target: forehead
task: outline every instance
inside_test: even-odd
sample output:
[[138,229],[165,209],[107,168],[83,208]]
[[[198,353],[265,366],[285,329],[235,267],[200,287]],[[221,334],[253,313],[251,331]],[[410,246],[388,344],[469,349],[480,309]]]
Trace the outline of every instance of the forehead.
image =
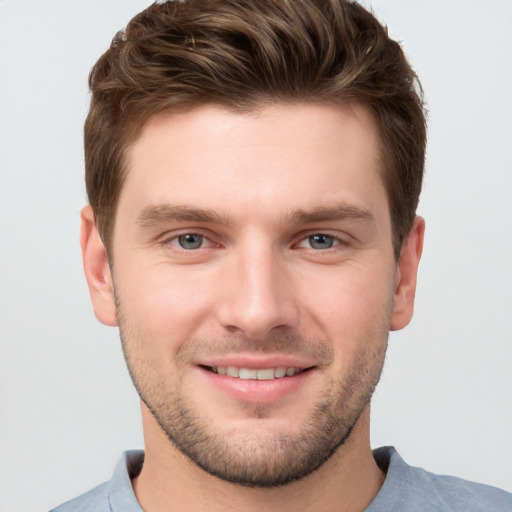
[[378,202],[386,201],[380,171],[377,131],[371,115],[365,107],[354,105],[339,107],[311,104],[278,104],[259,108],[247,113],[239,113],[215,105],[206,105],[179,115],[159,115],[151,118],[127,153],[127,174],[120,198],[119,207],[144,208],[152,204],[167,203],[200,205],[228,215],[230,210],[277,211],[317,208],[320,203],[335,203],[341,201],[368,209],[378,206]]

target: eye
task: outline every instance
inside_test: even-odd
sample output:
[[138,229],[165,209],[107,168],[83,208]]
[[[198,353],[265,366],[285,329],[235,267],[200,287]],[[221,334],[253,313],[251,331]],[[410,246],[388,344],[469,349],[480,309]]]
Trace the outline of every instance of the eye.
[[203,245],[205,240],[204,236],[199,234],[193,233],[187,233],[179,236],[175,239],[181,248],[187,250],[192,250],[201,248]]
[[335,246],[339,245],[340,241],[335,237],[327,234],[318,233],[310,236],[303,240],[299,245],[302,247],[309,247],[313,249],[320,250],[324,250],[329,249]]

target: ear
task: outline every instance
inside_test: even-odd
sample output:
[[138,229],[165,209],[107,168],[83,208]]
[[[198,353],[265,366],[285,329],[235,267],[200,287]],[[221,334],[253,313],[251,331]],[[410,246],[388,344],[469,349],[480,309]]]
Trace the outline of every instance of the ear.
[[390,329],[393,330],[399,330],[408,325],[412,317],[414,309],[414,302],[416,287],[418,266],[422,254],[425,226],[424,220],[420,217],[416,217],[409,233],[402,246],[399,260],[396,271],[396,278],[394,298],[394,303]]
[[81,223],[80,240],[85,274],[95,315],[99,321],[108,326],[117,326],[118,324],[114,295],[113,282],[106,251],[97,229],[92,208],[89,204],[81,210]]

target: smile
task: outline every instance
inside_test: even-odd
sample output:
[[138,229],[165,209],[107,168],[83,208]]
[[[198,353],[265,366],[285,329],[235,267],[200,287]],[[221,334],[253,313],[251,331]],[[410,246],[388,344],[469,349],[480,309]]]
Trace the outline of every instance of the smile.
[[268,380],[277,379],[294,376],[304,371],[306,368],[290,367],[282,367],[259,369],[253,369],[231,366],[217,366],[207,368],[214,373],[244,380]]
[[[253,360],[244,362],[240,360],[236,366],[233,360],[230,365],[227,361],[212,361],[207,364],[198,364],[200,379],[206,379],[206,388],[212,386],[215,390],[215,397],[223,395],[242,403],[253,403],[268,404],[277,402],[286,398],[291,399],[303,386],[317,382],[318,376],[317,367],[298,360],[293,361],[257,362]],[[278,359],[287,359],[282,356]]]

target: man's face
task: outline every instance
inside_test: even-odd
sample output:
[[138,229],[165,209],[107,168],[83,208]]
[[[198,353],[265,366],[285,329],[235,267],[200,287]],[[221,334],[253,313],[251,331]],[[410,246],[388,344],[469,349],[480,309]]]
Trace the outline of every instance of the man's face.
[[297,104],[268,106],[249,114],[234,113],[219,107],[205,106],[181,115],[152,118],[128,153],[128,173],[120,196],[113,240],[113,280],[118,320],[128,367],[141,397],[170,440],[197,465],[226,480],[253,486],[281,485],[303,477],[325,462],[347,439],[368,404],[383,365],[389,329],[393,326],[394,302],[399,275],[393,255],[389,207],[380,172],[376,130],[366,109],[356,106],[342,108]]

